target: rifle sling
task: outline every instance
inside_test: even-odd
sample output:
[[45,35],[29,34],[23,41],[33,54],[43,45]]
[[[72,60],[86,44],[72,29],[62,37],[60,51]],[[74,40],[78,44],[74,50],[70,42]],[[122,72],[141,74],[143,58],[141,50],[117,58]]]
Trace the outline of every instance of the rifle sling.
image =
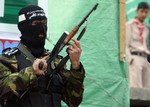
[[26,47],[25,49],[25,46],[21,43],[19,43],[18,48],[21,52],[27,56],[32,63],[34,62],[35,58],[30,52]]

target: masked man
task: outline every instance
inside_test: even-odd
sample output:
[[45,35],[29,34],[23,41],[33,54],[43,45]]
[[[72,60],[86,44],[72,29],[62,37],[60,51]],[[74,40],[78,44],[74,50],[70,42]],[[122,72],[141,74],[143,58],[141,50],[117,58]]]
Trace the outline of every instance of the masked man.
[[[8,48],[4,50],[2,55],[0,59],[0,99],[4,100],[4,104],[8,107],[61,107],[61,100],[63,100],[68,106],[73,107],[77,107],[81,103],[83,95],[83,83],[85,72],[83,67],[80,61],[81,50],[80,43],[76,39],[72,39],[73,41],[68,48],[68,52],[71,63],[71,67],[70,70],[65,69],[65,67],[58,72],[53,73],[51,67],[57,67],[62,58],[59,54],[52,62],[52,65],[47,63],[46,60],[48,53],[44,48],[47,31],[47,19],[45,15],[44,10],[38,6],[32,5],[22,8],[19,12],[19,18],[18,27],[21,33],[21,40],[17,48]],[[42,68],[39,68],[39,63],[43,64]]]

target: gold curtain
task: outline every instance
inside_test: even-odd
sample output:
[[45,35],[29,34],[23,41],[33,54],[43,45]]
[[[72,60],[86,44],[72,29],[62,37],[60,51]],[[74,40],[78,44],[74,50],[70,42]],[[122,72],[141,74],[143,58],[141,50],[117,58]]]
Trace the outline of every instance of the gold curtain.
[[120,61],[124,61],[125,57],[125,44],[126,36],[125,38],[126,34],[124,33],[126,33],[125,29],[126,31],[125,27],[126,19],[126,0],[120,0]]

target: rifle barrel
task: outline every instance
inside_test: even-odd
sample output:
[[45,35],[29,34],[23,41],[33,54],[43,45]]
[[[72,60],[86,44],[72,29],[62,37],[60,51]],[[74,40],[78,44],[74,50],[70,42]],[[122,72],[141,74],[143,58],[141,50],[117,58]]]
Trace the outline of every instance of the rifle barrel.
[[87,19],[91,13],[95,10],[96,10],[96,9],[98,5],[98,4],[97,2],[85,17],[84,17],[78,25],[74,27],[70,33],[69,33],[64,41],[65,44],[67,44],[70,40],[78,31],[80,27]]
[[86,20],[93,11],[97,9],[97,6],[100,4],[96,3],[91,10],[90,12],[89,10],[89,12],[78,25],[79,28]]

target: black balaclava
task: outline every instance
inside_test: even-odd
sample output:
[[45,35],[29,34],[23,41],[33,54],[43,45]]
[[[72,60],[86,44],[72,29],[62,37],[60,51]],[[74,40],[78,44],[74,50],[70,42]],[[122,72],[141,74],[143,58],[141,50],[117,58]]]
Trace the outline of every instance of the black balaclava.
[[[43,55],[45,42],[47,31],[47,24],[40,23],[37,25],[32,26],[31,23],[32,21],[36,20],[40,20],[40,21],[44,19],[48,20],[47,19],[45,15],[44,10],[40,7],[35,5],[31,5],[26,7],[25,7],[20,10],[19,13],[19,20],[18,27],[21,33],[22,34],[20,38],[21,38],[21,43],[22,43],[28,47],[31,51],[32,53],[35,57],[39,57]],[[43,34],[44,36],[43,38],[39,37],[39,34]]]

